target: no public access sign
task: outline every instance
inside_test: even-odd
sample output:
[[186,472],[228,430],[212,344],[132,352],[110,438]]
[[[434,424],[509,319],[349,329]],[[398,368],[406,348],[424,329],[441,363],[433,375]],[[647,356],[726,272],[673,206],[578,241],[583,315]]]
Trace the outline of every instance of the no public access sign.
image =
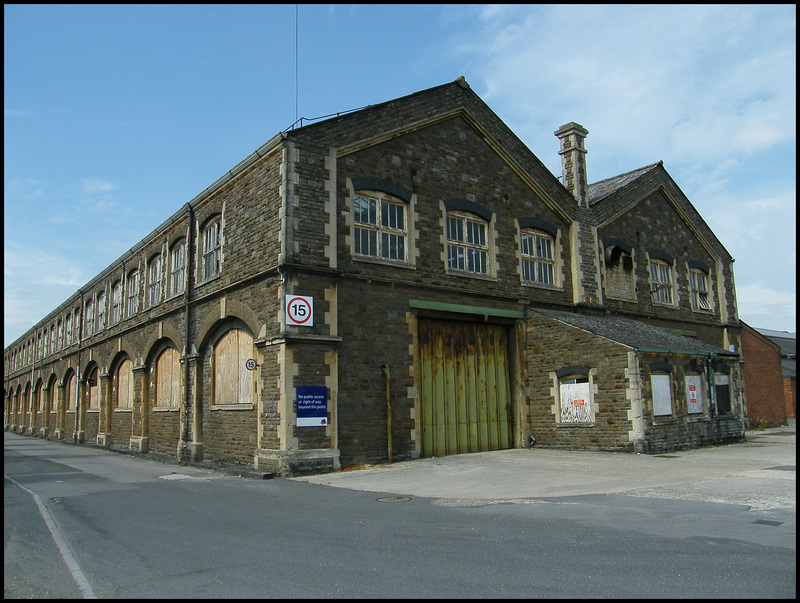
[[293,295],[292,296],[286,295],[286,322],[289,325],[306,326],[313,326],[313,298]]

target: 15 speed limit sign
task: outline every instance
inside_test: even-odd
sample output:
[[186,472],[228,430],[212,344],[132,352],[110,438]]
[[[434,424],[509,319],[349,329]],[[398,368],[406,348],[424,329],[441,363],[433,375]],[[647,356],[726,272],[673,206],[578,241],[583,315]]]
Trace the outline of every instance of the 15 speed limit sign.
[[286,296],[286,322],[288,325],[309,326],[313,326],[313,298],[301,296]]

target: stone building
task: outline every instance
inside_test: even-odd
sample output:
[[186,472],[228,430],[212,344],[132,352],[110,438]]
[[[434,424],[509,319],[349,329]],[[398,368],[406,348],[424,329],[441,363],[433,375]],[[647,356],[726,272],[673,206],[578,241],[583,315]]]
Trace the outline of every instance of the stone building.
[[659,162],[589,186],[586,179],[586,129],[574,122],[557,129],[563,168],[563,185],[460,78],[454,82],[278,134],[173,215],[5,350],[4,396],[6,430],[221,463],[237,463],[284,475],[333,470],[344,465],[535,445],[649,452],[661,452],[741,439],[744,433],[741,370],[732,258]]

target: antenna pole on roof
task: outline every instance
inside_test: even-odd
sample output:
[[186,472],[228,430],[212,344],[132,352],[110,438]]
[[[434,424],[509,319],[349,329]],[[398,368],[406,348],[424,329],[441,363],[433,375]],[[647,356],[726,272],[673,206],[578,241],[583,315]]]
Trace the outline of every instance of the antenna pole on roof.
[[296,111],[295,120],[298,120],[299,92],[299,60],[298,49],[299,45],[298,41],[299,35],[299,3],[296,7],[296,24],[295,57],[296,85]]

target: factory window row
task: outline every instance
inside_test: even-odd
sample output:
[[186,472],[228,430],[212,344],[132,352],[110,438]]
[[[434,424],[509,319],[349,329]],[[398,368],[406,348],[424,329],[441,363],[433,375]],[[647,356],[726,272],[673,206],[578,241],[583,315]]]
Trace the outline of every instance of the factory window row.
[[[187,280],[187,245],[185,237],[174,242],[162,253],[155,253],[143,264],[123,272],[106,287],[84,297],[83,310],[74,308],[48,326],[38,329],[35,335],[13,352],[10,360],[13,370],[26,366],[78,343],[81,338],[85,339],[161,303],[184,293]],[[205,221],[199,231],[198,281],[201,285],[217,276],[221,269],[222,220],[218,214]]]
[[[395,184],[375,178],[361,179],[377,190],[356,190],[353,199],[353,253],[355,257],[385,260],[400,264],[409,264],[411,228],[408,217],[412,195],[399,193]],[[445,266],[447,273],[480,276],[492,276],[491,268],[494,249],[492,238],[494,214],[476,202],[460,199],[444,200],[445,213],[444,238],[446,247]],[[559,277],[560,245],[558,228],[545,220],[529,217],[517,218],[518,234],[518,270],[522,284],[556,287],[562,286]],[[606,294],[613,299],[636,301],[636,286],[632,247],[617,239],[606,239],[604,245]],[[648,253],[649,284],[652,303],[657,306],[679,308],[675,261],[669,254],[655,250]],[[709,267],[698,261],[689,261],[687,267],[691,310],[698,312],[713,312],[711,296]],[[394,189],[394,195],[378,189]]]
[[[382,260],[398,264],[410,264],[410,241],[415,235],[409,216],[411,195],[397,194],[396,187],[387,182],[385,188],[395,188],[394,194],[379,190],[356,190],[353,197],[352,250],[354,256],[361,259]],[[477,203],[462,199],[444,200],[445,216],[444,224],[445,268],[447,273],[477,276],[492,276],[493,242],[493,213]],[[517,251],[520,277],[523,284],[556,287],[560,286],[557,267],[559,256],[558,228],[547,222],[533,218],[518,218],[519,240]],[[384,182],[376,178],[365,179],[374,187]]]
[[[604,278],[606,295],[610,298],[627,301],[636,301],[636,281],[634,273],[633,248],[620,239],[603,239]],[[652,303],[656,306],[679,308],[678,283],[676,272],[676,262],[671,255],[659,250],[650,250],[648,254],[648,281]],[[695,260],[686,262],[686,268],[690,305],[693,312],[706,313],[713,313],[713,306],[710,283],[711,279],[711,269],[705,263]]]

